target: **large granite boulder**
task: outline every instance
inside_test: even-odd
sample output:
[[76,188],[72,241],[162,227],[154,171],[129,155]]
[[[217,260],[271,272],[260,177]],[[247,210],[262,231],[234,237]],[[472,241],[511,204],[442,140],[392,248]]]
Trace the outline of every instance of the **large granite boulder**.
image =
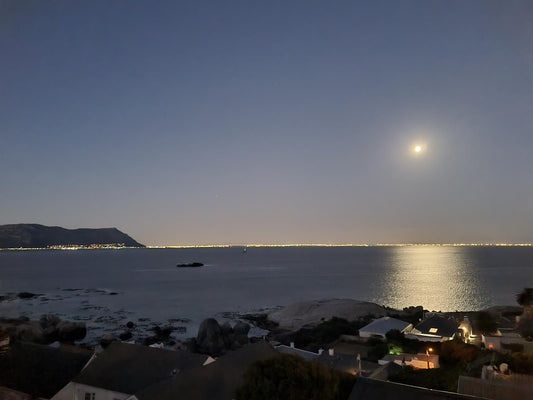
[[[11,336],[18,340],[23,341],[44,344],[48,343],[48,341],[44,332],[44,331],[38,322],[34,321],[29,321],[16,326],[11,332]],[[8,327],[8,331],[10,330]]]
[[56,315],[52,314],[42,314],[39,321],[42,328],[45,329],[52,327],[57,327],[57,326],[61,321],[60,317]]
[[238,322],[237,322],[233,329],[235,334],[238,335],[243,335],[247,336],[250,330],[250,325],[244,322],[240,321]]
[[234,348],[239,347],[248,343],[249,341],[248,337],[248,333],[250,329],[250,325],[246,323],[240,321],[233,327],[232,348]]
[[223,335],[229,336],[229,335],[233,334],[233,329],[230,323],[226,321],[225,323],[221,325],[221,328]]
[[227,336],[224,335],[222,329],[216,320],[212,318],[208,318],[202,322],[199,328],[196,341],[198,350],[200,352],[208,354],[212,356],[218,356],[225,352],[227,345]]
[[112,342],[117,341],[116,337],[113,334],[109,333],[105,333],[100,339],[100,344],[103,349],[107,348]]
[[76,322],[62,321],[57,324],[58,337],[60,341],[68,342],[72,342],[74,341],[83,339],[86,335],[87,331],[85,323],[81,322]]

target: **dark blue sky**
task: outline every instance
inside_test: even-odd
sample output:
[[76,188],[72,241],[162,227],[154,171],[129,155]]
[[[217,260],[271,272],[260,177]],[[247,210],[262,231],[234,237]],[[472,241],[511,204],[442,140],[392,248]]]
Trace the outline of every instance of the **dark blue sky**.
[[[529,1],[181,1],[0,1],[0,223],[30,222],[69,227],[118,227],[145,244],[248,243],[495,242],[533,242],[533,2]],[[420,142],[424,150],[417,156],[411,149]]]

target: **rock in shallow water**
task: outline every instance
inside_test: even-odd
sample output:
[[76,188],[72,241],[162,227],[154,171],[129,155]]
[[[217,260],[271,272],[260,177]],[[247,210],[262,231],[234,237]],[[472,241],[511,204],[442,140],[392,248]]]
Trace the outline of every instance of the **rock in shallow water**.
[[81,322],[74,322],[62,321],[57,325],[58,333],[58,337],[60,341],[66,341],[70,342],[83,339],[86,335],[87,331],[85,323]]
[[19,292],[17,296],[21,299],[27,299],[32,298],[40,295],[29,292]]

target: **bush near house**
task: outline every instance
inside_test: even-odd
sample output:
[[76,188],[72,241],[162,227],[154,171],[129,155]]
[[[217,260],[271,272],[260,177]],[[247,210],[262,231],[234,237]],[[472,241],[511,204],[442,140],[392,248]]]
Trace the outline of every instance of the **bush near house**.
[[497,353],[495,363],[498,365],[502,363],[507,363],[510,369],[513,373],[526,374],[533,375],[533,355],[529,355],[522,353]]
[[484,311],[480,311],[475,314],[473,321],[473,330],[480,333],[485,334],[495,333],[498,328],[498,324],[496,319],[494,315],[488,312]]
[[533,340],[533,318],[522,318],[519,323],[517,329],[521,336],[530,341]]
[[483,352],[477,347],[473,345],[467,344],[459,340],[453,340],[451,341],[442,342],[438,353],[440,356],[440,363],[446,366],[453,366],[460,364],[463,366],[482,356]]
[[277,399],[298,400],[302,399],[313,400],[343,400],[347,399],[352,389],[355,379],[352,375],[331,369],[314,362],[308,362],[297,356],[283,354],[277,357],[252,364],[245,374],[245,384],[237,389],[235,399],[240,400],[273,400]]
[[358,333],[358,329],[368,324],[374,317],[370,315],[355,321],[348,321],[342,318],[334,317],[327,321],[323,322],[315,327],[309,328],[303,328],[283,339],[284,344],[289,344],[289,342],[293,342],[300,348],[315,352],[326,344],[334,341],[338,339],[340,335],[346,334],[350,335],[354,335]]
[[390,330],[386,335],[387,342],[392,345],[402,348],[402,352],[409,353],[416,353],[425,352],[427,347],[426,343],[415,339],[410,339],[405,337],[403,333],[398,330]]
[[367,353],[367,357],[365,358],[367,361],[376,362],[387,354],[389,353],[389,345],[380,338],[382,337],[372,337],[367,340],[366,345],[370,347]]
[[388,377],[390,381],[439,390],[443,390],[452,392],[456,392],[459,376],[465,374],[465,369],[461,366],[457,366],[453,368],[418,369],[414,369],[408,365],[396,374]]

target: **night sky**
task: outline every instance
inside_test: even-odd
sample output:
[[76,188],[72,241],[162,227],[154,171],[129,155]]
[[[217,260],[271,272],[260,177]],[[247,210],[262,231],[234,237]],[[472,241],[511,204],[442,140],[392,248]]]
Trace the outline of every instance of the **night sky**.
[[144,244],[279,243],[503,242],[533,242],[533,2],[527,1],[373,1],[40,1],[0,0],[0,223],[37,223],[68,227],[117,227]]

